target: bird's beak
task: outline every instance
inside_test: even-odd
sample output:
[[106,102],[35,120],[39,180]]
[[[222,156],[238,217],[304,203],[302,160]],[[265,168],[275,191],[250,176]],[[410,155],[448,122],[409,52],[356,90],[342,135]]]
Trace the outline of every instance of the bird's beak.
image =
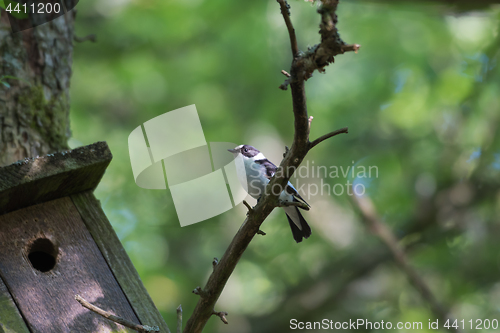
[[237,153],[240,152],[236,149],[228,149],[229,152],[233,153]]

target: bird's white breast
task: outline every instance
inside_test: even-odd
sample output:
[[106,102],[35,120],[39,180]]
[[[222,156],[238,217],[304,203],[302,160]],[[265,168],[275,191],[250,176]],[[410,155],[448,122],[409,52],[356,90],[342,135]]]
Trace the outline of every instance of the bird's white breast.
[[[261,152],[259,154],[251,158],[245,157],[240,154],[236,159],[236,168],[239,181],[251,196],[257,199],[265,192],[265,188],[269,182],[266,173],[266,167],[255,162],[257,160],[262,160],[266,158]],[[280,194],[279,201],[293,201],[293,196],[284,191]],[[288,185],[293,187],[289,181]]]
[[247,184],[248,188],[247,191],[250,195],[256,199],[260,197],[264,192],[265,188],[269,181],[266,175],[266,171],[265,167],[254,162],[254,159],[249,158],[245,158],[244,161],[246,176]]

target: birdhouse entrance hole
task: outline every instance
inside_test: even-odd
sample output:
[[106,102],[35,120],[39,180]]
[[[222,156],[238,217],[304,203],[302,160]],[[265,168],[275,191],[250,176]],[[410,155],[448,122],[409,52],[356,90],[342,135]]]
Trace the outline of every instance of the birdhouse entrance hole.
[[39,271],[43,272],[47,272],[54,268],[56,262],[58,250],[50,240],[45,238],[38,238],[30,245],[29,251],[28,258],[33,268]]

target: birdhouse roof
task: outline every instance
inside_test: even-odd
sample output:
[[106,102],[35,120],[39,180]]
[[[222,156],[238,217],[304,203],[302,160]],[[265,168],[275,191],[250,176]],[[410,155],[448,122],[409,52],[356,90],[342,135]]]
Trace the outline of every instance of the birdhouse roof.
[[0,168],[0,215],[8,212],[95,188],[99,183],[112,158],[112,155],[106,142],[98,142],[91,145],[34,158],[28,158]]

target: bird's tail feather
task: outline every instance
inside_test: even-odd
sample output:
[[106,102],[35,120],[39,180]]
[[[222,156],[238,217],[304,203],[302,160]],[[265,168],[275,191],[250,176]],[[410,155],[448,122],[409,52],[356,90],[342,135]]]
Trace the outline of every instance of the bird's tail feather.
[[[311,229],[310,227],[301,214],[297,207],[293,206],[289,207],[286,207],[285,210],[292,232],[294,239],[297,243],[301,242],[303,238],[308,238],[311,234]],[[300,224],[300,229],[299,227]]]

